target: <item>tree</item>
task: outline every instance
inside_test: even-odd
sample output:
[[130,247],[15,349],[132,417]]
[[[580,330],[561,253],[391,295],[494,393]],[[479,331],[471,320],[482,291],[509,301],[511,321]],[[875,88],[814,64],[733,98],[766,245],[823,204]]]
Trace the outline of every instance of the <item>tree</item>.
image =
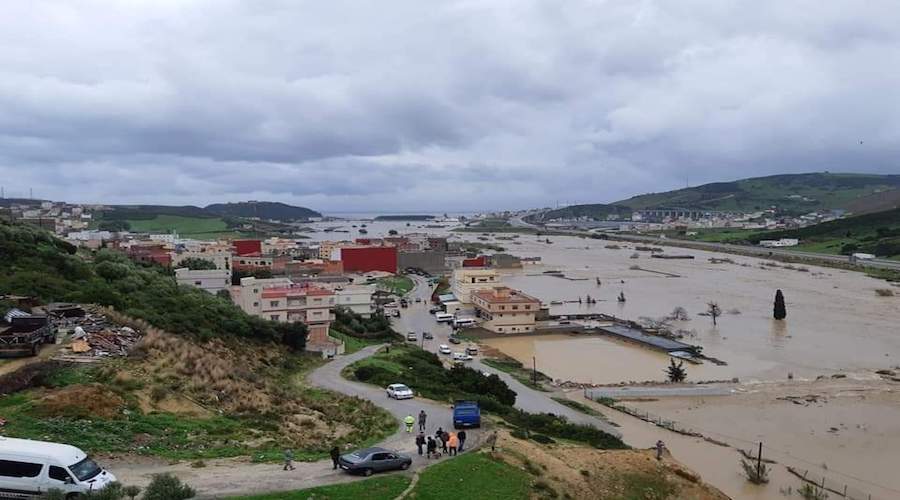
[[185,267],[191,270],[214,270],[218,268],[215,263],[206,259],[199,258],[195,257],[191,257],[182,260],[178,265],[178,267]]
[[775,320],[782,320],[786,318],[786,308],[784,298],[782,291],[779,288],[776,292],[774,302],[774,310],[773,314]]
[[676,366],[675,360],[670,358],[670,364],[666,371],[667,375],[669,381],[675,383],[683,382],[686,378],[687,374],[683,366],[683,361],[679,361]]
[[843,255],[850,255],[856,252],[860,247],[855,243],[847,243],[842,245],[840,252]]
[[130,223],[126,220],[109,220],[107,221],[101,221],[98,225],[98,229],[102,231],[118,232],[122,232],[129,231],[131,227]]
[[715,302],[709,302],[707,312],[709,316],[711,316],[714,326],[718,325],[717,324],[717,319],[722,313],[720,306]]
[[232,301],[231,295],[229,291],[227,289],[224,289],[217,291],[216,296],[231,303]]
[[690,319],[686,309],[684,307],[678,306],[671,313],[668,318],[674,321],[687,321]]
[[143,500],[185,500],[195,497],[195,491],[191,488],[181,482],[178,478],[171,474],[166,473],[154,475],[150,483],[146,488],[143,498]]

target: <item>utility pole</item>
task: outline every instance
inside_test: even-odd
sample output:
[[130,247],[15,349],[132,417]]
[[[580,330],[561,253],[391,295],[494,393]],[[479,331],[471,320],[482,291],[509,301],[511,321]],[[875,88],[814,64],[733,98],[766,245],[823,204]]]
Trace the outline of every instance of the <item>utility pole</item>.
[[761,441],[759,444],[759,448],[757,462],[757,477],[761,479],[762,477],[762,447],[763,445]]
[[536,356],[533,356],[533,384],[536,385],[537,385],[536,365]]

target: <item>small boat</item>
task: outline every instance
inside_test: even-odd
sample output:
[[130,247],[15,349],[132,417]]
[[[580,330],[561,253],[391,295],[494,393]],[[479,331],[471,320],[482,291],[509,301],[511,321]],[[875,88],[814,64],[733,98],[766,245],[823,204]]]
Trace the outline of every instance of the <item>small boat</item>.
[[551,305],[561,305],[564,303],[561,301],[555,300],[550,302]]

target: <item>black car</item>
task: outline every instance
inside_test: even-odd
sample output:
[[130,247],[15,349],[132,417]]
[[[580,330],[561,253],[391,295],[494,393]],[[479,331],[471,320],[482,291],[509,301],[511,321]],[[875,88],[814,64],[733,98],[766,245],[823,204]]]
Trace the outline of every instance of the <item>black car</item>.
[[454,336],[450,336],[449,338],[449,342],[453,344],[460,344],[461,342],[462,341],[458,338]]
[[432,334],[430,332],[426,331],[422,333],[423,338],[427,340],[431,340],[434,338]]
[[408,469],[412,462],[411,457],[397,452],[378,447],[373,447],[355,451],[351,453],[340,456],[338,463],[340,468],[350,473],[358,473],[370,477],[373,473],[399,469],[404,470]]

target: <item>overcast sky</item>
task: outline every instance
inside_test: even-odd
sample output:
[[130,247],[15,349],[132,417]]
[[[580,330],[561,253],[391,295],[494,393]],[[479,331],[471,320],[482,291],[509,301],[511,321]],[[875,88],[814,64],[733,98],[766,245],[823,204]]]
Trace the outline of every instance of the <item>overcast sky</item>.
[[544,206],[567,202],[609,202],[640,193],[765,174],[827,170],[884,173],[900,173],[900,11],[895,0],[617,1],[364,1],[230,0],[28,1],[6,2],[0,21],[0,179],[7,196],[23,196],[33,187],[36,197],[88,202],[192,204],[253,199],[278,200],[326,211],[472,210]]

